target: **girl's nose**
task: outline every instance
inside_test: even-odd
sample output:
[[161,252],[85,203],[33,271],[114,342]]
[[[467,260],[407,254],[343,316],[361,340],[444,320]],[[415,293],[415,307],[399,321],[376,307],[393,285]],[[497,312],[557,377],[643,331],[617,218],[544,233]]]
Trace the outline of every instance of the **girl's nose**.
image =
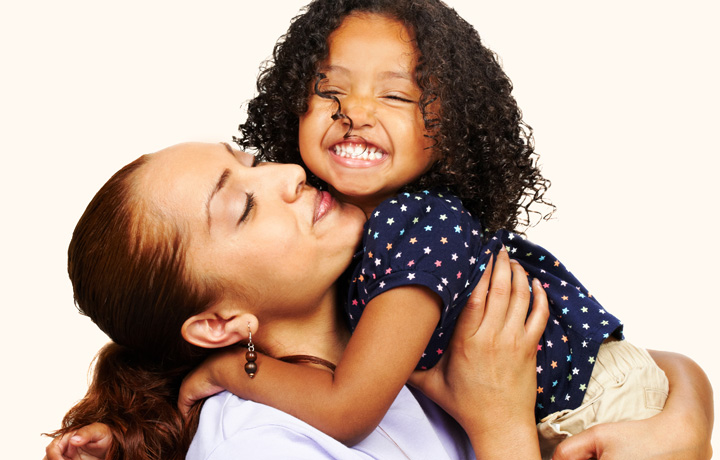
[[[342,111],[346,116],[352,120],[353,128],[355,130],[364,126],[374,126],[376,119],[375,104],[372,97],[368,97],[359,95],[350,95],[342,101]],[[349,124],[349,120],[343,120],[343,122]]]

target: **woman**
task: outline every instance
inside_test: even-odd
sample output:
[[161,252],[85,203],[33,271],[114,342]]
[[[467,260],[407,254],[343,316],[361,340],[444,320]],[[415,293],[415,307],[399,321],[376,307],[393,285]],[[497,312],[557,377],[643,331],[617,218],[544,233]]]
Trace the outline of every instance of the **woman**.
[[[246,339],[250,328],[256,345],[273,356],[311,355],[331,363],[339,358],[349,333],[337,319],[335,281],[347,266],[354,251],[364,217],[358,209],[335,202],[304,184],[304,172],[294,165],[270,165],[253,168],[242,167],[229,147],[187,143],[144,157],[122,169],[98,193],[79,222],[69,249],[69,270],[78,307],[117,343],[103,350],[89,394],[66,418],[69,436],[77,427],[99,420],[111,427],[119,442],[112,443],[111,456],[134,458],[182,457],[198,418],[195,413],[185,425],[175,408],[177,392],[182,376],[215,348],[227,347]],[[523,458],[533,448],[532,397],[534,350],[537,339],[533,330],[525,331],[524,314],[508,315],[508,321],[481,322],[483,326],[520,339],[509,352],[524,357],[511,369],[494,356],[483,374],[500,376],[491,382],[506,382],[513,391],[468,392],[476,399],[459,401],[464,376],[450,360],[445,371],[454,378],[449,389],[437,372],[416,377],[416,383],[462,424],[478,456],[508,455]],[[521,311],[528,306],[517,293],[509,300],[510,267],[499,265],[492,283],[506,294],[488,298],[488,311]],[[678,406],[671,396],[667,412],[636,427],[642,430],[684,417],[701,405],[697,400]],[[464,352],[450,355],[465,356],[481,344],[485,351],[472,359],[492,356],[480,339],[469,339],[477,328],[477,319],[453,343]],[[382,458],[403,457],[410,447],[381,431],[368,438],[371,443],[383,438],[398,450],[378,453]],[[690,436],[677,440],[692,449],[702,448],[703,422],[692,418]],[[404,391],[396,408],[429,409]],[[492,404],[499,412],[479,411],[473,401],[491,396],[502,399]],[[449,420],[440,418],[438,432],[465,439]],[[48,459],[56,458],[68,446],[66,437],[48,447]],[[248,449],[277,444],[277,435],[254,438]],[[422,449],[448,450],[444,443],[423,438]],[[193,449],[200,455],[207,424],[205,420]],[[470,449],[464,449],[447,455],[458,459]],[[674,364],[666,369],[675,386]],[[680,381],[683,396],[687,392],[686,382]],[[612,428],[602,439],[612,440]],[[326,445],[313,438],[316,448]],[[524,438],[522,446],[510,441]],[[285,429],[291,421],[282,417]],[[526,406],[514,401],[528,399]],[[539,303],[532,311],[543,311]],[[708,396],[701,382],[699,390]]]

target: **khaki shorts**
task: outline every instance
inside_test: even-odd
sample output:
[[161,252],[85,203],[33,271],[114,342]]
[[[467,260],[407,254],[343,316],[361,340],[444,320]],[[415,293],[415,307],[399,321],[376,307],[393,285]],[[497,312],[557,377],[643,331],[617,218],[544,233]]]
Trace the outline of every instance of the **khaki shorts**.
[[557,445],[566,438],[600,423],[647,419],[662,411],[666,401],[669,389],[668,381],[664,373],[652,359],[646,350],[637,347],[624,340],[606,342],[600,347],[584,399],[580,407],[551,414],[541,420],[537,427],[543,459],[550,459]]

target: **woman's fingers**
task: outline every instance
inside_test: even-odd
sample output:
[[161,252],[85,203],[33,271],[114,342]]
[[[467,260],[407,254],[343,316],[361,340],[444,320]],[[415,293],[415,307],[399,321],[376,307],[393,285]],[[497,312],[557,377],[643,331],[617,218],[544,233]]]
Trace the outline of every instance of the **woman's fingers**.
[[454,333],[456,337],[467,338],[472,337],[478,330],[483,320],[493,266],[493,260],[492,256],[481,278],[468,300],[458,319]]
[[546,327],[549,316],[549,307],[546,293],[539,280],[535,279],[533,281],[533,303],[532,310],[525,323],[525,330],[528,335],[528,339],[536,343],[538,343]]
[[527,273],[520,263],[512,259],[510,265],[512,273],[512,293],[507,313],[507,318],[506,322],[509,327],[514,327],[521,330],[524,326],[528,311],[530,307],[531,297],[530,286],[528,282]]
[[483,326],[497,330],[501,330],[504,326],[511,297],[512,291],[512,271],[509,256],[503,245],[501,251],[497,254],[497,259],[494,265],[485,307],[485,314],[483,320]]

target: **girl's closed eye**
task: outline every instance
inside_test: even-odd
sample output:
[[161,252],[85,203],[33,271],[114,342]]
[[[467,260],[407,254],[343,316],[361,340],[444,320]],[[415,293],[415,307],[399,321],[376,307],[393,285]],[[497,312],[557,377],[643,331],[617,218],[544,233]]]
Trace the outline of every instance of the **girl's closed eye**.
[[407,103],[417,103],[417,101],[411,99],[405,96],[400,95],[396,94],[391,94],[383,96],[386,99]]
[[255,208],[256,203],[255,202],[255,198],[253,193],[248,193],[247,195],[245,207],[242,214],[239,219],[237,223],[238,226],[247,220],[249,216],[251,211]]

